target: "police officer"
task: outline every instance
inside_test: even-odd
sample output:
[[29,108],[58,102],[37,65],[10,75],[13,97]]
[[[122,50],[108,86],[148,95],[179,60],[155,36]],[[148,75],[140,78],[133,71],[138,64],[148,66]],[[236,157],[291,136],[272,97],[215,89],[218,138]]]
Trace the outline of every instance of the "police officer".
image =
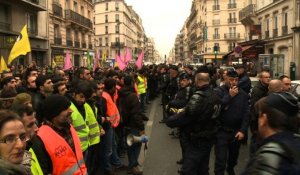
[[293,133],[297,130],[297,122],[299,115],[299,108],[297,102],[297,98],[290,93],[284,92],[282,93],[274,93],[259,100],[255,105],[255,110],[258,116],[258,135],[263,139],[260,143],[257,151],[248,164],[243,174],[275,174],[279,175],[292,174],[300,174],[300,136]]
[[224,175],[225,168],[227,162],[227,171],[229,175],[234,175],[234,168],[237,163],[238,156],[241,142],[244,138],[247,131],[249,120],[248,114],[249,116],[248,94],[238,87],[238,76],[237,72],[233,70],[229,70],[227,73],[227,77],[225,81],[225,85],[218,87],[216,90],[218,94],[222,99],[222,109],[220,115],[220,129],[217,134],[215,149],[215,157],[216,155],[215,164],[215,171],[214,169],[216,175]]
[[[174,117],[173,121],[169,123],[169,118],[167,124],[171,124],[168,126],[185,126],[188,128],[189,140],[190,138],[184,157],[183,165],[181,174],[192,175],[200,174],[205,175],[209,174],[209,162],[210,152],[214,142],[215,142],[215,135],[218,129],[216,120],[219,115],[220,110],[221,106],[221,100],[215,93],[212,89],[209,84],[210,80],[208,73],[198,73],[195,78],[195,82],[196,88],[194,93],[186,106],[184,111],[178,114],[179,117]],[[170,120],[173,118],[171,116]]]

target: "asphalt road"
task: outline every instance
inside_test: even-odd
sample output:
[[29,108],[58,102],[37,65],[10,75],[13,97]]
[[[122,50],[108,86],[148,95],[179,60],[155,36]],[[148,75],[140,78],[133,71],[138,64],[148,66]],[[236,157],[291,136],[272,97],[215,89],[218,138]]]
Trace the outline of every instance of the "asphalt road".
[[[173,137],[169,136],[169,134],[172,130],[165,125],[159,123],[162,117],[162,109],[160,103],[160,98],[156,98],[147,108],[147,113],[149,120],[146,124],[146,133],[150,138],[147,150],[142,149],[139,159],[139,161],[144,172],[144,175],[174,175],[178,174],[177,170],[181,167],[175,163],[181,158],[181,152],[179,142],[179,140]],[[248,145],[242,145],[240,150],[240,154],[238,164],[235,169],[237,174],[241,173],[247,162],[248,158]],[[214,163],[214,153],[212,148],[210,159],[210,174],[215,174],[213,173]],[[124,172],[118,172],[119,175],[123,175],[127,174],[125,170]],[[125,165],[127,162],[126,155],[123,159]]]

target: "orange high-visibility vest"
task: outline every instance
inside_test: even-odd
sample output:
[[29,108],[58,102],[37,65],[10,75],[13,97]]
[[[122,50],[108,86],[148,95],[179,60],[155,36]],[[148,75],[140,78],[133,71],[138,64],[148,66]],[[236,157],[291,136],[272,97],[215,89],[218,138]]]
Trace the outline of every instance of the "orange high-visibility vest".
[[102,91],[102,97],[106,99],[107,109],[107,116],[109,117],[109,121],[110,121],[112,127],[115,128],[119,125],[120,121],[120,115],[118,109],[116,105],[113,101],[111,97],[108,93],[104,91],[103,93]]
[[86,175],[87,173],[87,168],[86,168],[81,148],[79,138],[73,126],[70,127],[71,132],[74,143],[76,153],[74,153],[72,149],[69,145],[65,140],[65,139],[58,134],[50,127],[46,125],[43,125],[39,128],[38,135],[41,139],[42,140],[49,155],[52,161],[52,168],[53,166],[52,174],[55,175]]

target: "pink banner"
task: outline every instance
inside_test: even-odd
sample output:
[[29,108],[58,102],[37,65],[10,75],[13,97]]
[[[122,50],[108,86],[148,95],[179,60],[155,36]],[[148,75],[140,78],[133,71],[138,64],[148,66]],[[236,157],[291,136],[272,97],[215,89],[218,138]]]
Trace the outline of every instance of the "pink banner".
[[144,55],[144,51],[142,51],[138,57],[137,61],[136,62],[136,66],[139,68],[137,69],[141,69],[143,64]]
[[119,55],[116,55],[116,61],[120,69],[120,70],[124,70],[126,68],[126,64],[122,61]]
[[72,68],[72,64],[69,52],[67,49],[66,54],[64,65],[64,70],[68,70]]
[[124,62],[127,63],[131,61],[132,57],[132,56],[131,52],[129,48],[126,48],[125,58]]

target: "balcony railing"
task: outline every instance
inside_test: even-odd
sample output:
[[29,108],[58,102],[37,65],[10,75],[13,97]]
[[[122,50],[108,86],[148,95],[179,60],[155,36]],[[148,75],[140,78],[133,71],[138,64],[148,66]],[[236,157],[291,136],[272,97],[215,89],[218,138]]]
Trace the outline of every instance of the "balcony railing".
[[73,47],[73,42],[71,38],[67,38],[66,42],[67,44],[67,46]]
[[62,38],[60,37],[54,37],[54,44],[57,45],[61,45],[62,43]]
[[228,9],[231,9],[236,8],[237,4],[235,3],[229,3],[228,5]]
[[111,47],[118,47],[116,48],[121,47],[119,48],[124,47],[124,43],[122,42],[111,42]]
[[213,10],[220,10],[220,5],[213,5]]
[[44,0],[24,0],[31,3],[33,3],[40,6],[45,8],[46,6],[46,1]]
[[82,48],[86,48],[86,43],[84,42],[82,42]]
[[273,37],[277,37],[278,35],[278,29],[276,28],[277,29],[273,29]]
[[228,22],[229,24],[232,23],[237,23],[237,18],[228,18]]
[[239,39],[240,37],[240,33],[228,33],[224,34],[224,39]]
[[0,30],[4,30],[9,31],[10,29],[11,24],[9,23],[0,22]]
[[76,48],[79,48],[80,46],[80,42],[79,41],[75,41],[74,44]]
[[213,39],[220,39],[220,34],[213,34]]
[[282,36],[285,35],[289,34],[288,33],[288,26],[282,26]]
[[80,24],[89,28],[92,28],[92,23],[90,19],[86,18],[83,16],[71,10],[65,10],[65,17],[67,20],[71,20],[72,21]]
[[53,13],[56,17],[57,16],[62,17],[62,7],[59,5],[54,3],[53,5],[52,3]]
[[37,29],[35,28],[28,28],[28,33],[31,35],[37,35]]
[[265,39],[269,39],[270,35],[269,36],[269,31],[265,31]]
[[240,21],[247,17],[251,16],[255,14],[256,6],[255,4],[251,4],[241,10],[239,12],[239,19]]
[[220,24],[220,19],[216,20],[213,20],[212,23],[214,25],[216,25]]
[[90,42],[88,46],[89,46],[89,49],[93,49],[93,46]]

